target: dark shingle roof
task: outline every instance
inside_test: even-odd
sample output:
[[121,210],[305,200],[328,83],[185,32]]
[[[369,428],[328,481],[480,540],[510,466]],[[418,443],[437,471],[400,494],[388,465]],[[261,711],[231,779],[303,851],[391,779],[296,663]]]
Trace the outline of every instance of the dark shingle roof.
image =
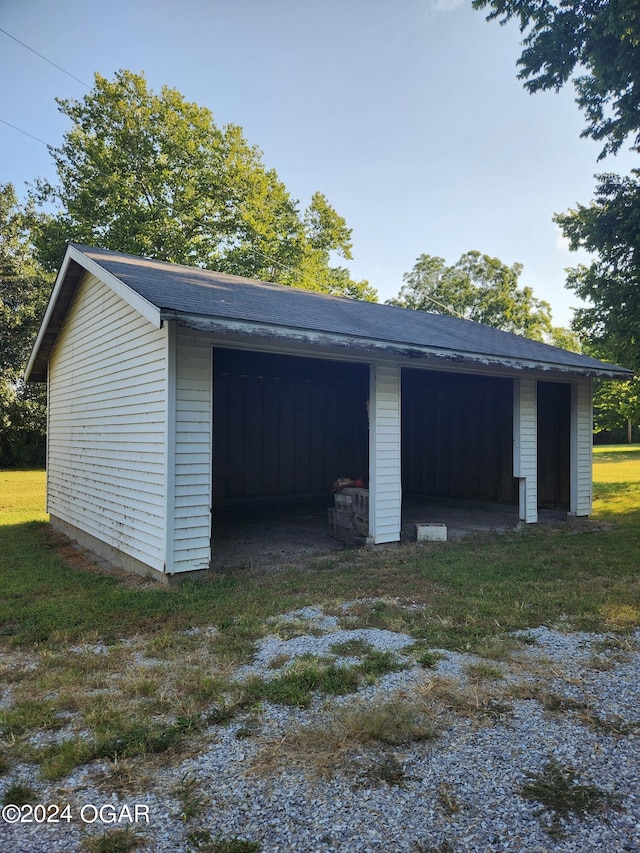
[[76,244],[75,248],[94,261],[160,310],[190,316],[252,322],[396,344],[541,363],[582,372],[600,372],[627,374],[624,370],[581,354],[574,353],[467,320],[430,313],[348,299],[196,268],[186,267]]
[[277,338],[308,339],[314,334],[332,336],[331,345],[381,353],[480,363],[497,363],[510,369],[529,369],[614,378],[630,378],[633,374],[626,369],[470,321],[431,313],[360,301],[189,267],[172,264],[71,243],[64,275],[58,282],[28,365],[26,375],[29,381],[46,381],[48,359],[84,267],[91,268],[92,262],[114,277],[152,306],[150,310],[198,328],[215,328],[232,334],[239,322],[257,334],[268,334]]

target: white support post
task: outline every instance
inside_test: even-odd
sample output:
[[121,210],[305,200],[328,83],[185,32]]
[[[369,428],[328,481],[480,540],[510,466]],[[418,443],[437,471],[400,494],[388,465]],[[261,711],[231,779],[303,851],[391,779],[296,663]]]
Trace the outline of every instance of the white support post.
[[174,567],[175,532],[176,432],[176,361],[177,357],[176,338],[176,323],[172,321],[166,321],[164,326],[166,334],[166,395],[167,405],[166,412],[165,493],[165,562],[164,573],[169,574],[173,573]]
[[535,380],[514,380],[513,437],[513,465],[514,477],[519,478],[519,519],[527,523],[534,523],[538,521],[537,500],[537,384]]
[[401,524],[401,406],[400,369],[399,365],[372,364],[370,370],[369,431],[369,530],[368,545],[375,545],[399,541]]
[[592,383],[590,379],[585,378],[572,383],[571,389],[570,492],[570,513],[575,516],[587,516],[591,514],[592,508],[592,447],[593,427],[592,404]]

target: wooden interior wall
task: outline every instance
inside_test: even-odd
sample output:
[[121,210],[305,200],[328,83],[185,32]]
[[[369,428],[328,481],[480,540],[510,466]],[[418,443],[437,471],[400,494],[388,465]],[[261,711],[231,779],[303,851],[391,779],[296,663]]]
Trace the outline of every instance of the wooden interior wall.
[[461,499],[517,503],[517,482],[513,476],[513,382],[507,379],[404,369],[402,386],[402,480],[404,493]]
[[368,478],[368,423],[366,405],[369,393],[369,366],[217,348],[214,352],[214,503],[219,506],[229,500],[330,491],[333,481],[339,477]]
[[568,383],[538,382],[538,451],[537,455],[538,501],[539,508],[569,510],[570,504],[570,434],[571,412],[571,388]]

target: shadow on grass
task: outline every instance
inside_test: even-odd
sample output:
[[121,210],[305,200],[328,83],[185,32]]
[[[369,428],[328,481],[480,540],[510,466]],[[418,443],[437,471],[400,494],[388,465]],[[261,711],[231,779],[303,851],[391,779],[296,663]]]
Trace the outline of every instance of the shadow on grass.
[[[83,567],[68,564],[60,555],[61,541],[43,521],[0,526],[0,583],[3,593],[0,603],[0,636],[21,644],[56,643],[93,635],[108,643],[135,633],[188,627],[207,610],[212,622],[226,614],[225,603],[237,582],[228,578],[221,578],[206,586],[187,582],[177,589],[123,583],[122,578],[97,569],[86,560]],[[82,562],[80,556],[74,563]]]

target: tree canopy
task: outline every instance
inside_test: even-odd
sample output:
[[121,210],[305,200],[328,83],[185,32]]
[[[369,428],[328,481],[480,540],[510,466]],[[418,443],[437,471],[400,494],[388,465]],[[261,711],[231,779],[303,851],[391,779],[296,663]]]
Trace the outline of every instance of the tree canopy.
[[[561,88],[571,79],[577,92],[577,103],[588,121],[581,135],[604,143],[599,158],[616,153],[627,140],[632,150],[640,154],[640,5],[637,0],[473,0],[474,9],[491,9],[487,19],[505,23],[513,19],[519,23],[520,31],[525,34],[518,75],[529,92]],[[640,371],[640,170],[635,169],[626,177],[609,174],[598,175],[594,200],[554,217],[573,250],[584,249],[591,253],[593,261],[568,270],[567,286],[587,303],[575,312],[572,327],[587,344],[590,354]],[[597,392],[596,415],[609,428],[614,420],[639,422],[636,382],[619,386],[603,387]]]
[[618,436],[624,431],[627,442],[631,443],[633,435],[633,427],[640,424],[640,381],[638,377],[624,382],[597,382],[594,391],[594,429],[595,433],[608,432]]
[[351,231],[321,193],[316,193],[303,214],[274,170],[265,168],[260,150],[246,141],[240,127],[230,124],[220,129],[209,110],[189,102],[176,90],[164,86],[159,95],[150,90],[143,76],[122,69],[111,81],[96,73],[94,88],[81,100],[58,100],[59,110],[73,122],[59,149],[51,149],[58,176],[58,184],[39,180],[34,201],[58,206],[54,215],[42,215],[36,239],[42,261],[50,269],[57,268],[68,240],[183,264],[192,265],[314,289],[375,299],[375,291],[365,282],[352,282],[346,268],[330,266],[332,252],[347,259],[351,258]]
[[421,254],[412,270],[403,276],[404,284],[397,298],[389,300],[389,304],[436,313],[454,315],[542,341],[552,334],[551,311],[549,304],[534,297],[532,288],[518,286],[523,266],[516,263],[509,267],[498,259],[475,251],[468,251],[454,265],[448,265],[442,257]]
[[593,262],[569,270],[566,284],[588,303],[574,313],[574,327],[589,339],[592,348],[600,357],[616,360],[635,370],[640,370],[640,185],[636,177],[621,177],[610,174],[600,176],[595,198],[589,206],[577,205],[576,209],[555,217],[573,249],[583,248],[595,255]]
[[632,137],[634,149],[640,150],[640,6],[636,0],[473,0],[474,9],[491,9],[487,20],[498,20],[502,25],[515,18],[525,36],[522,53],[518,61],[519,77],[530,92],[553,89],[557,91],[572,78],[577,94],[577,103],[586,115],[587,125],[582,135],[604,143],[600,157],[617,152],[628,137]]
[[33,247],[30,238],[31,211],[19,205],[14,188],[11,184],[0,185],[0,465],[39,463],[44,461],[45,397],[44,389],[26,386],[22,380],[22,373],[50,292],[52,280],[34,259]]

